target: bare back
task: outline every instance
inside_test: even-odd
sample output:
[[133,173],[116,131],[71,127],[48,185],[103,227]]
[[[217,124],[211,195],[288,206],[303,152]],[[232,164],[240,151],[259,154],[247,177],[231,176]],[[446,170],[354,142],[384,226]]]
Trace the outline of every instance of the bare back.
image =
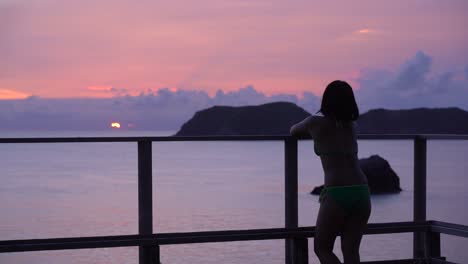
[[323,117],[316,117],[318,128],[317,126],[313,136],[316,150],[320,150],[320,156],[325,177],[325,186],[339,186],[352,185],[367,184],[367,180],[359,165],[357,153],[358,149],[355,125],[353,122],[339,122]]

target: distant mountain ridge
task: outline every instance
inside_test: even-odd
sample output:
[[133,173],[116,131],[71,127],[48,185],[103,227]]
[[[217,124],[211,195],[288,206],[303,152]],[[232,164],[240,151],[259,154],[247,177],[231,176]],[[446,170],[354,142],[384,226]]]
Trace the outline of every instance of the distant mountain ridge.
[[[223,106],[216,106],[199,111],[189,120],[183,124],[181,128],[175,135],[180,136],[223,135],[287,135],[291,126],[311,114],[293,103],[285,102],[276,102],[255,106],[243,106],[239,107]],[[468,134],[468,112],[458,108],[420,108],[404,110],[395,110],[377,109],[371,110],[361,115],[357,122],[358,133],[363,134]]]

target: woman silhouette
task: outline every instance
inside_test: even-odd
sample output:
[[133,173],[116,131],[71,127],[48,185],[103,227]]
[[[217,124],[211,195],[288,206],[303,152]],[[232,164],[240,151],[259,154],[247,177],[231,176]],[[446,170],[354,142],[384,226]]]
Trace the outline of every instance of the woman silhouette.
[[321,107],[319,111],[323,116],[310,116],[290,128],[291,135],[310,135],[314,140],[314,151],[320,157],[325,176],[323,189],[320,195],[320,207],[316,224],[316,233],[314,241],[314,250],[322,264],[329,264],[342,263],[333,252],[335,239],[341,232],[341,247],[345,264],[360,263],[359,248],[363,233],[370,215],[371,207],[369,191],[366,177],[360,168],[357,155],[358,149],[355,125],[353,121],[358,120],[359,112],[351,86],[343,81],[335,80],[327,86],[322,97]]

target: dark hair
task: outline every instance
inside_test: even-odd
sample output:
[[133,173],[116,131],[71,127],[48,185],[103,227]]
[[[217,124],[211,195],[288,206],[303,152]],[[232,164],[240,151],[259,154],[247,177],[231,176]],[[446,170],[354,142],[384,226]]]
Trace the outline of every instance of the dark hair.
[[339,121],[353,121],[357,120],[359,116],[359,111],[355,99],[353,91],[350,85],[343,81],[339,80],[335,80],[329,84],[326,88],[322,97],[321,107],[318,112],[321,112],[325,117]]

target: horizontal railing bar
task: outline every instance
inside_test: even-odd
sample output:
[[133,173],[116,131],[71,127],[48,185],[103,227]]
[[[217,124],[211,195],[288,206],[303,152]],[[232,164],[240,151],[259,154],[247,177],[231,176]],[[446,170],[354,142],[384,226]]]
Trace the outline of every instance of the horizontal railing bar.
[[430,229],[430,225],[426,222],[391,222],[387,223],[378,223],[368,224],[367,229],[363,233],[369,235],[374,234],[392,234],[397,233],[420,232],[424,232]]
[[124,247],[129,247],[158,245],[158,242],[153,237],[145,238],[141,238],[129,239],[123,239],[119,240],[115,239],[101,240],[77,241],[62,242],[40,243],[22,244],[0,245],[0,253],[11,252],[19,252],[40,251],[63,250],[80,249],[101,248]]
[[0,241],[0,247],[7,245],[18,244],[23,244],[27,245],[34,244],[52,244],[80,242],[106,241],[111,240],[119,241],[122,240],[137,240],[147,238],[153,239],[152,235],[142,236],[144,235],[140,235],[134,234],[136,235],[126,235],[104,236],[77,237],[55,238],[50,238],[30,239],[8,240]]
[[468,239],[468,226],[461,225],[438,221],[430,221],[431,231],[434,232],[451,235],[461,237],[467,237]]
[[429,225],[433,226],[437,226],[450,228],[464,230],[468,231],[468,226],[464,226],[466,225],[452,223],[441,221],[429,220],[431,221],[426,221]]
[[[215,231],[190,232],[182,233],[162,233],[150,235],[132,235],[110,236],[88,237],[64,238],[37,239],[0,241],[0,252],[11,252],[32,251],[73,249],[96,248],[121,247],[149,245],[157,245],[180,244],[196,243],[227,242],[253,240],[265,240],[312,237],[315,235],[315,227],[300,227],[298,228],[279,228],[263,229],[241,230]],[[403,222],[396,222],[394,223],[379,223],[369,224],[365,234],[376,234],[399,233],[422,231],[428,230],[430,226],[425,223]]]
[[[274,229],[263,229],[239,231],[218,231],[198,232],[184,233],[158,234],[158,239],[160,244],[179,244],[196,243],[219,242],[227,242],[251,240],[266,240],[277,239],[294,238],[315,237],[315,227],[300,227],[291,229],[286,228]],[[428,230],[429,226],[424,223],[403,222],[399,223],[386,223],[370,224],[364,234],[378,234],[403,233]]]
[[[0,143],[72,143],[123,142],[134,142],[141,141],[164,142],[191,141],[279,141],[291,138],[289,135],[244,135],[240,136],[169,136],[147,137],[57,137],[35,138],[0,138]],[[413,140],[416,138],[420,138],[438,140],[468,140],[468,135],[444,135],[392,134],[360,134],[356,137],[361,140]],[[306,140],[311,138],[303,137],[298,139]]]
[[456,263],[447,261],[442,259],[434,258],[430,258],[430,263],[433,264],[458,264]]
[[31,138],[0,138],[0,143],[74,143],[115,142],[126,142],[149,141],[155,142],[178,141],[279,141],[291,137],[287,135],[259,135],[257,136],[203,136],[183,137],[169,136],[147,137],[71,137]]
[[367,261],[361,262],[359,263],[366,264],[407,264],[422,263],[426,263],[425,260],[426,259],[401,259],[397,260],[387,260],[371,261]]
[[[4,252],[5,247],[13,245],[23,245],[26,247],[30,247],[34,245],[43,245],[50,248],[55,245],[68,244],[73,248],[81,244],[86,245],[94,245],[100,243],[99,247],[126,246],[137,246],[141,243],[145,243],[150,242],[158,244],[169,244],[173,243],[178,244],[185,241],[185,243],[196,243],[195,239],[199,239],[203,242],[208,242],[207,239],[219,241],[230,241],[238,239],[240,240],[244,237],[248,238],[247,240],[255,239],[251,236],[257,235],[265,237],[265,233],[272,239],[279,239],[300,234],[303,230],[288,230],[284,228],[279,228],[275,229],[236,230],[224,231],[207,231],[199,232],[177,233],[164,233],[149,235],[133,235],[111,236],[87,237],[61,238],[42,239],[18,240],[0,241],[0,252]],[[312,227],[312,236],[314,230]]]
[[420,136],[423,138],[433,140],[468,140],[468,135],[458,134],[424,134]]
[[295,231],[291,232],[285,231],[278,231],[280,232],[266,233],[247,233],[241,234],[219,235],[211,235],[201,236],[193,235],[173,237],[165,237],[160,233],[157,239],[159,244],[162,245],[187,244],[196,243],[205,243],[228,242],[242,241],[265,240],[271,240],[293,238],[301,238],[312,237],[315,235],[315,231]]

